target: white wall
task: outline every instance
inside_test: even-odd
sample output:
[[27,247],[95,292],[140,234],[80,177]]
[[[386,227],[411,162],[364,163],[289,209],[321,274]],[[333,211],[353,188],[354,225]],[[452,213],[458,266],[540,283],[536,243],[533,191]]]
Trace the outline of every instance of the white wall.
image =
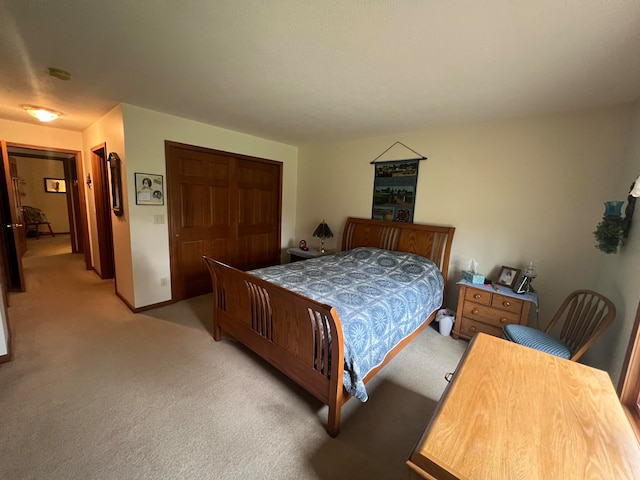
[[[5,140],[10,143],[42,147],[52,149],[61,149],[78,151],[82,151],[82,133],[48,127],[0,119],[0,139]],[[7,354],[7,322],[4,309],[0,309],[0,322],[3,326],[0,330],[0,355]]]
[[[635,220],[625,244],[618,254],[612,255],[601,254],[602,267],[595,288],[608,296],[616,304],[617,316],[613,325],[605,333],[602,340],[598,342],[597,348],[593,348],[585,354],[585,361],[608,371],[617,386],[618,381],[640,298],[640,203],[636,202]],[[607,195],[600,200],[626,200],[627,194],[632,183],[640,174],[640,103],[635,107],[632,127],[620,162],[610,164],[611,176],[617,180],[607,191]]]
[[[126,155],[123,186],[128,192],[128,211],[130,228],[133,282],[135,294],[134,307],[140,307],[166,301],[171,298],[169,247],[166,201],[164,206],[144,206],[135,204],[134,173],[139,172],[163,175],[166,184],[165,140],[279,161],[283,162],[283,193],[282,244],[287,245],[293,240],[296,212],[297,149],[292,146],[156,112],[123,103],[122,108],[124,124]],[[164,214],[165,224],[153,224],[153,215]],[[167,286],[159,286],[162,278],[168,279]]]
[[[23,179],[25,183],[21,189],[24,194],[21,198],[21,204],[41,209],[50,223],[54,233],[66,233],[70,232],[67,204],[67,195],[62,193],[54,193],[46,192],[44,186],[44,178],[64,178],[64,166],[62,161],[36,158],[18,157],[16,161],[18,176]],[[48,232],[47,226],[39,226],[41,232]]]
[[[603,203],[615,193],[624,198],[624,192],[617,192],[618,174],[633,111],[631,106],[627,106],[518,120],[432,128],[419,132],[333,144],[301,147],[299,155],[298,210],[296,225],[296,241],[302,238],[315,242],[311,235],[318,222],[325,217],[336,236],[328,241],[328,247],[337,248],[346,216],[371,218],[374,166],[368,163],[398,140],[427,157],[420,165],[416,197],[415,222],[456,226],[446,301],[447,306],[455,307],[457,302],[456,282],[471,258],[477,259],[482,273],[490,277],[496,275],[501,265],[521,267],[533,260],[540,274],[533,284],[541,296],[540,319],[546,321],[568,293],[577,288],[593,288],[597,285],[602,254],[594,248],[593,230],[602,215]],[[413,153],[395,146],[384,159],[414,158]]]

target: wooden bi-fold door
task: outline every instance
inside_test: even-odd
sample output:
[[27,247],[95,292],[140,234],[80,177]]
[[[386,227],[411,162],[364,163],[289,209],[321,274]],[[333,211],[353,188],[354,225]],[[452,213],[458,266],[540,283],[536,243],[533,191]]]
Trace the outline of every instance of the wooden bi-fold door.
[[282,163],[273,161],[170,142],[166,142],[167,192],[170,233],[172,299],[176,301],[210,292],[212,287],[210,276],[202,258],[206,255],[243,270],[247,270],[280,263]]

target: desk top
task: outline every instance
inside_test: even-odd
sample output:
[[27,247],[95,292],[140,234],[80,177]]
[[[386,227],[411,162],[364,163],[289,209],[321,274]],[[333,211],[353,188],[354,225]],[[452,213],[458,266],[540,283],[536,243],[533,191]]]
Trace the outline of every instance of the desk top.
[[407,463],[424,478],[491,480],[507,479],[572,480],[597,479],[640,479],[640,446],[623,411],[609,377],[606,372],[517,345],[502,339],[480,333],[474,337],[424,434]]

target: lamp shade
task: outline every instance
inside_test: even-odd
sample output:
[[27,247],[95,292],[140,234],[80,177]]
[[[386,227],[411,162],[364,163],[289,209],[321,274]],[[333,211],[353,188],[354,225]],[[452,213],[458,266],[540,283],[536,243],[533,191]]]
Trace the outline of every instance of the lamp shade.
[[331,230],[324,220],[318,225],[313,234],[314,237],[318,237],[322,239],[326,238],[330,238],[334,236]]

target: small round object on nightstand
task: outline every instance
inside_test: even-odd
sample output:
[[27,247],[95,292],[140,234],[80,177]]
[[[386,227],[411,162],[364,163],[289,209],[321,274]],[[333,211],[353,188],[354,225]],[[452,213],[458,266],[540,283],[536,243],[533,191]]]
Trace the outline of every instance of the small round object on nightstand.
[[301,240],[299,243],[299,248],[304,251],[308,251],[308,249],[307,245],[306,240]]

